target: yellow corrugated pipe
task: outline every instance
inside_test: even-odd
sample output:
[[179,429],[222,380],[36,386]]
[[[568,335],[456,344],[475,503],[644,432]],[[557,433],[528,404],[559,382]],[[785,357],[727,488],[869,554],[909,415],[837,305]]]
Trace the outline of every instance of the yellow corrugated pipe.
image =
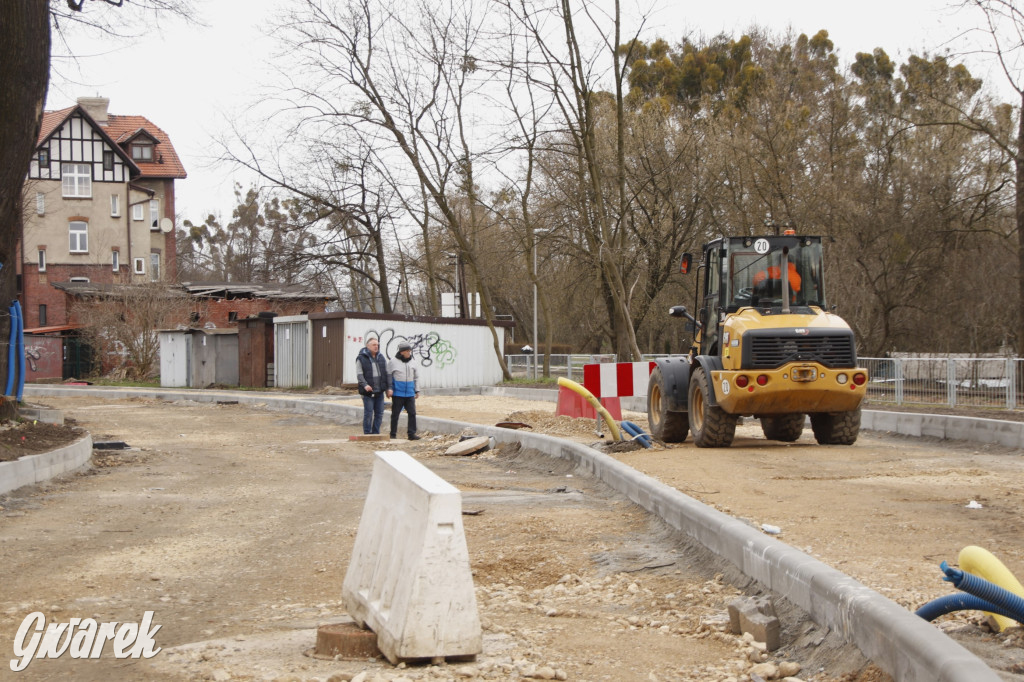
[[559,386],[563,386],[573,391],[581,396],[591,404],[604,420],[608,427],[609,431],[615,440],[621,441],[622,437],[619,429],[615,421],[610,414],[593,394],[581,385],[573,381],[563,377],[559,377],[557,382]]
[[[1024,599],[1024,588],[1011,571],[989,551],[977,546],[967,546],[960,551],[958,558],[958,563],[961,570],[980,577]],[[997,614],[987,613],[990,627],[997,632],[1002,632],[1005,628],[1018,625],[1015,620]]]

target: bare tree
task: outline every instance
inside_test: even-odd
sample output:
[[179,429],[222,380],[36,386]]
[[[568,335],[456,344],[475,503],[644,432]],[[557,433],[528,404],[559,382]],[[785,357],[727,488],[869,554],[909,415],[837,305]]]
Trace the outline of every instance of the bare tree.
[[159,370],[159,330],[188,325],[191,307],[188,298],[181,292],[156,283],[129,285],[115,285],[109,292],[77,301],[70,312],[82,327],[82,334],[100,357],[104,367],[108,367],[116,374],[139,380],[147,379]]

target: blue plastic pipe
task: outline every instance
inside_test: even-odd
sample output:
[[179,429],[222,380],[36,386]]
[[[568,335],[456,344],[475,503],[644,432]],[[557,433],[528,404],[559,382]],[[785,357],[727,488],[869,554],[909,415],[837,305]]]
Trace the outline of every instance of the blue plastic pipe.
[[649,449],[651,446],[651,438],[637,425],[630,421],[622,421],[620,424],[623,430],[632,437],[644,447]]
[[24,322],[22,310],[19,300],[14,300],[14,305],[16,312],[18,325],[17,338],[18,381],[17,390],[17,400],[20,404],[22,400],[25,381],[26,362],[24,340]]
[[961,609],[981,610],[1011,618],[1024,624],[1024,599],[1013,593],[983,578],[949,566],[944,560],[939,567],[945,574],[944,581],[952,582],[954,586],[968,594],[959,603],[965,605],[957,607],[958,601],[949,597],[961,597],[961,595],[952,595],[932,601],[921,608],[915,613],[928,621],[946,613]]
[[967,610],[975,610],[998,614],[1012,619],[1019,620],[1019,615],[1011,612],[974,595],[963,593],[957,593],[938,598],[920,607],[915,614],[929,622],[939,617],[956,611]]
[[13,395],[16,363],[17,343],[16,344],[17,330],[16,312],[13,303],[9,308],[10,330],[9,336],[8,357],[7,382],[4,395],[10,396]]

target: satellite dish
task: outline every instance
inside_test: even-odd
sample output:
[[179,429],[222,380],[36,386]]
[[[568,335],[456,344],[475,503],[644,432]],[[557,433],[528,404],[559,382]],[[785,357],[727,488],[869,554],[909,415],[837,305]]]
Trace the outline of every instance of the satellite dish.
[[170,233],[173,229],[173,221],[170,219],[165,217],[159,222],[161,232],[166,233]]

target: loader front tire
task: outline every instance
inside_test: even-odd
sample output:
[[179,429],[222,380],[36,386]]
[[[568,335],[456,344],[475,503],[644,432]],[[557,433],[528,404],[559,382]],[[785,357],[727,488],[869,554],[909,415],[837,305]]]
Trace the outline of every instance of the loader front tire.
[[696,368],[691,376],[689,390],[688,411],[690,428],[693,435],[694,443],[697,447],[729,447],[733,442],[737,420],[737,415],[728,414],[719,407],[710,404],[711,389],[708,378],[703,368]]

